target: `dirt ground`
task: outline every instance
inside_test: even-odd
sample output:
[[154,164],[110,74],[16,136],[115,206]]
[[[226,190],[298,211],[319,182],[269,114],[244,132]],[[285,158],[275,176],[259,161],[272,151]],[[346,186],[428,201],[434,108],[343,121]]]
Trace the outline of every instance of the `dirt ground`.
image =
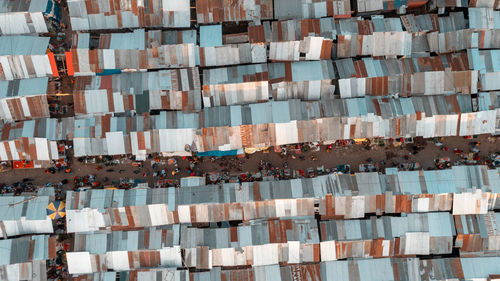
[[[223,172],[222,164],[233,175],[241,174],[240,170],[248,172],[258,172],[261,159],[270,162],[272,166],[282,168],[286,160],[290,169],[301,169],[305,170],[310,167],[316,167],[322,165],[326,168],[332,168],[342,164],[350,164],[352,172],[357,172],[359,164],[365,163],[368,158],[373,159],[374,163],[378,163],[383,173],[385,167],[391,167],[402,163],[419,162],[424,169],[434,169],[434,159],[441,157],[450,157],[452,163],[461,157],[453,152],[454,147],[469,153],[471,147],[469,143],[473,141],[479,141],[480,157],[480,164],[492,153],[500,151],[500,138],[493,142],[489,142],[487,136],[481,136],[476,139],[468,140],[461,137],[449,137],[444,140],[444,145],[449,147],[449,151],[444,151],[429,141],[424,149],[412,156],[407,149],[402,147],[392,148],[374,146],[371,150],[367,150],[361,145],[354,145],[346,147],[334,147],[330,153],[323,146],[319,152],[304,152],[305,160],[291,158],[294,152],[282,157],[279,153],[272,151],[268,153],[259,152],[252,154],[248,158],[224,157],[212,161],[207,157],[202,158],[194,170],[200,174],[211,172]],[[35,184],[42,185],[50,182],[55,184],[66,178],[69,182],[64,188],[72,188],[73,176],[96,175],[99,182],[103,184],[109,184],[123,177],[141,179],[146,179],[151,187],[158,178],[153,177],[153,171],[150,160],[145,162],[143,168],[134,167],[130,164],[122,164],[110,167],[103,167],[100,171],[96,170],[96,164],[83,164],[74,159],[71,165],[73,174],[67,174],[62,171],[55,174],[46,174],[44,169],[31,169],[7,171],[0,174],[0,184],[10,184],[28,178],[34,179]],[[187,168],[189,167],[189,162],[177,157],[179,167],[182,171],[174,178],[170,173],[175,168],[171,165],[162,165],[155,170],[167,169],[168,178],[173,179],[188,176]],[[386,162],[385,166],[379,164],[382,160]],[[312,154],[316,157],[315,162],[311,158]],[[403,155],[408,155],[409,159],[404,159]],[[144,172],[148,173],[147,177],[142,176]],[[111,168],[114,172],[106,172]],[[138,174],[133,172],[140,169]],[[242,165],[238,165],[241,159]],[[102,180],[106,177],[107,181]]]

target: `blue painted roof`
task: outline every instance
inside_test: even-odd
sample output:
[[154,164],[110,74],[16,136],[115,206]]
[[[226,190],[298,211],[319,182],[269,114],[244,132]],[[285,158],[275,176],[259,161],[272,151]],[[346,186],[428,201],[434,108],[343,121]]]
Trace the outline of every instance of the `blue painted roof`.
[[32,240],[36,241],[35,242],[33,253],[33,260],[45,260],[48,255],[48,236],[40,235],[36,235],[38,236],[32,236]]
[[290,110],[289,103],[285,101],[278,101],[276,102],[272,102],[272,118],[274,123],[283,123],[290,122],[291,118],[290,117]]
[[323,71],[321,61],[304,61],[302,62],[298,62],[292,63],[292,77],[293,81],[319,80],[328,79],[323,75]]
[[500,274],[500,266],[498,266],[500,263],[500,257],[480,257],[476,258],[461,258],[460,260],[462,267],[465,279],[480,278],[487,278],[491,275],[496,274]]
[[390,258],[386,258],[384,259],[377,259],[369,260],[371,259],[359,260],[357,261],[360,278],[360,281],[390,281],[394,280],[394,274]]
[[493,29],[500,29],[500,11],[496,11],[489,8],[468,8],[469,20],[469,25],[471,29],[477,29],[490,28],[492,27],[489,22],[490,16],[492,16],[493,22]]
[[220,25],[208,25],[200,26],[200,47],[211,47],[222,46],[222,25],[218,24]]
[[342,281],[349,280],[349,272],[348,265],[349,261],[328,261],[320,264],[321,272],[322,278],[323,276],[326,280],[333,281]]
[[422,192],[420,186],[419,176],[418,173],[416,173],[409,171],[400,171],[399,174],[399,179],[402,193],[419,194]]
[[48,77],[42,77],[38,78],[24,79],[19,80],[9,81],[0,81],[0,98],[3,98],[19,96],[25,96],[45,94],[47,93]]
[[81,33],[77,34],[77,41],[78,39],[77,46],[75,47],[85,49],[90,47],[90,33]]
[[429,233],[431,237],[455,236],[456,232],[455,230],[455,226],[453,218],[449,213],[440,212],[427,213],[427,218],[429,226]]
[[251,112],[252,120],[252,125],[269,123],[272,119],[272,114],[274,114],[271,109],[270,103],[260,103],[256,104],[251,104],[249,105]]
[[11,249],[13,240],[9,239],[10,240],[0,240],[0,265],[3,265],[10,264]]
[[0,36],[0,56],[9,55],[40,55],[45,54],[49,43],[50,37],[24,36]]
[[[163,43],[166,44],[186,44],[191,43],[196,45],[197,43],[197,34],[195,29],[191,29],[189,30],[181,30],[183,31],[174,30],[164,31],[163,34],[164,38]],[[181,34],[181,41],[178,40],[178,35],[179,31]]]
[[108,48],[119,50],[130,49],[145,50],[145,33],[144,29],[137,29],[130,33],[115,33],[111,34],[110,47]]
[[456,187],[453,181],[454,176],[452,170],[435,170],[433,171],[424,171],[424,176],[427,189],[428,193],[433,194],[446,193],[450,193],[457,192]]

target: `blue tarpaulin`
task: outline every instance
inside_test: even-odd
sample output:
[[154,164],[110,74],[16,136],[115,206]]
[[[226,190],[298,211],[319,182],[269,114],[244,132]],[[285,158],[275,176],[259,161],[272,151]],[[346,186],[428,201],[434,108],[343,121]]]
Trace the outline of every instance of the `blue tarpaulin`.
[[49,18],[49,19],[57,21],[61,21],[62,17],[60,6],[52,0],[48,0],[47,3],[47,7],[45,13],[43,14]]
[[[213,157],[228,156],[235,156],[239,154],[239,150],[229,150],[227,151],[213,151],[201,152],[197,153],[197,156],[201,157],[206,156],[210,156],[208,157],[215,156]],[[241,152],[240,153],[241,155]]]
[[115,74],[120,74],[121,72],[121,70],[119,69],[104,69],[103,72],[99,73],[96,73],[97,76],[103,76]]

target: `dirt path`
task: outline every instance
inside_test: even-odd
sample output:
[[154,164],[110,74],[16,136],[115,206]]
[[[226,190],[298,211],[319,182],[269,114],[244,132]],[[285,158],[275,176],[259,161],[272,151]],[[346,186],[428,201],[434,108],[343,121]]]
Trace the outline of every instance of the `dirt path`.
[[[352,171],[357,172],[359,164],[365,163],[368,158],[373,159],[374,163],[380,163],[383,159],[386,163],[385,167],[391,167],[395,164],[410,162],[419,162],[424,169],[434,168],[434,159],[438,157],[450,157],[453,163],[461,157],[452,151],[456,147],[468,153],[470,149],[469,141],[481,141],[479,146],[481,162],[492,153],[500,151],[500,138],[492,143],[488,141],[487,136],[481,136],[477,139],[467,140],[461,137],[451,137],[445,139],[444,144],[449,147],[449,151],[443,151],[429,141],[424,149],[415,155],[410,155],[406,148],[397,148],[375,147],[368,151],[362,145],[354,145],[346,147],[336,147],[330,152],[326,152],[324,147],[318,152],[311,152],[303,153],[306,160],[292,159],[293,152],[283,157],[278,153],[271,151],[267,153],[259,152],[252,154],[248,158],[222,157],[212,162],[208,157],[202,158],[194,170],[200,174],[208,172],[220,172],[224,170],[221,165],[232,174],[240,174],[240,170],[250,172],[258,172],[261,159],[268,162],[275,167],[283,168],[284,162],[288,162],[289,168],[297,170],[301,169],[305,170],[310,167],[316,167],[322,165],[326,168],[332,168],[342,164],[350,164]],[[109,184],[113,181],[117,181],[122,177],[141,179],[146,179],[152,187],[157,178],[152,177],[153,171],[150,161],[146,161],[143,168],[133,167],[130,163],[109,167],[103,167],[100,171],[96,170],[96,164],[83,164],[74,159],[72,164],[73,174],[66,174],[62,171],[55,174],[46,174],[43,169],[31,169],[7,171],[0,174],[0,183],[9,184],[20,181],[24,178],[33,178],[35,184],[42,185],[48,182],[57,183],[66,178],[69,182],[64,188],[72,188],[73,176],[97,175],[97,180],[103,184]],[[188,176],[187,170],[189,162],[181,158],[177,158],[181,172],[173,178],[170,174],[174,167],[170,165],[163,165],[155,170],[166,169],[170,179],[177,179]],[[409,160],[403,159],[403,155],[409,155]],[[311,160],[311,155],[317,157],[316,161]],[[395,155],[391,159],[387,159],[387,155]],[[114,172],[106,172],[110,167]],[[147,177],[142,176],[144,172],[148,173]],[[103,181],[104,176],[109,180]],[[241,159],[242,165],[238,165]],[[138,174],[133,172],[139,170]]]

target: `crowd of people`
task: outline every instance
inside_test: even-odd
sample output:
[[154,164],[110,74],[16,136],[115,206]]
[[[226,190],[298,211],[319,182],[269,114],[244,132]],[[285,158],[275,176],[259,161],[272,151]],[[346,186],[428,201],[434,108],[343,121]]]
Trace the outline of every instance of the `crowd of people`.
[[47,262],[47,280],[52,281],[58,281],[67,280],[69,276],[68,274],[67,265],[65,254],[69,249],[69,244],[65,241],[61,241],[56,246],[56,259],[49,259]]
[[[484,138],[478,139],[468,139],[469,145],[457,147],[453,143],[462,145],[462,141],[449,142],[444,138],[421,140],[394,139],[384,140],[344,140],[327,144],[311,143],[274,147],[263,149],[258,155],[244,154],[235,156],[209,157],[186,156],[182,157],[164,157],[160,154],[150,154],[145,161],[138,161],[132,156],[118,156],[82,157],[75,161],[64,159],[53,161],[45,171],[46,175],[55,175],[53,186],[61,190],[110,187],[127,189],[138,186],[160,187],[179,186],[179,178],[189,176],[205,177],[207,183],[234,182],[268,180],[280,180],[303,177],[310,177],[333,172],[349,173],[355,171],[383,172],[386,167],[395,167],[401,170],[428,169],[444,169],[454,165],[469,165],[474,164],[487,165],[492,168],[500,166],[500,153],[490,153],[492,145],[481,145],[488,142],[495,143],[496,138]],[[29,177],[19,182],[0,184],[0,193],[10,193],[35,192],[38,188]],[[355,157],[362,155],[370,156],[366,160],[349,158],[350,151],[357,151]],[[436,146],[441,153],[429,152],[419,155],[423,151]],[[434,163],[422,165],[418,162],[423,159],[434,159]],[[482,148],[488,149],[489,156],[481,152]]]
[[475,165],[477,164],[486,165],[491,168],[500,167],[500,153],[496,152],[486,156],[483,160],[480,156],[480,151],[479,147],[481,143],[478,141],[473,141],[469,143],[469,147],[468,151],[465,151],[456,147],[452,149],[446,145],[441,142],[436,142],[435,145],[439,147],[443,151],[453,151],[454,154],[460,156],[459,160],[452,162],[449,157],[443,157],[435,159],[435,165],[437,169],[445,169],[450,167],[453,165]]
[[15,182],[11,184],[0,184],[0,193],[3,194],[9,194],[20,195],[23,193],[28,193],[37,192],[40,187],[40,186],[36,185],[32,183],[32,179],[26,178],[19,182]]

